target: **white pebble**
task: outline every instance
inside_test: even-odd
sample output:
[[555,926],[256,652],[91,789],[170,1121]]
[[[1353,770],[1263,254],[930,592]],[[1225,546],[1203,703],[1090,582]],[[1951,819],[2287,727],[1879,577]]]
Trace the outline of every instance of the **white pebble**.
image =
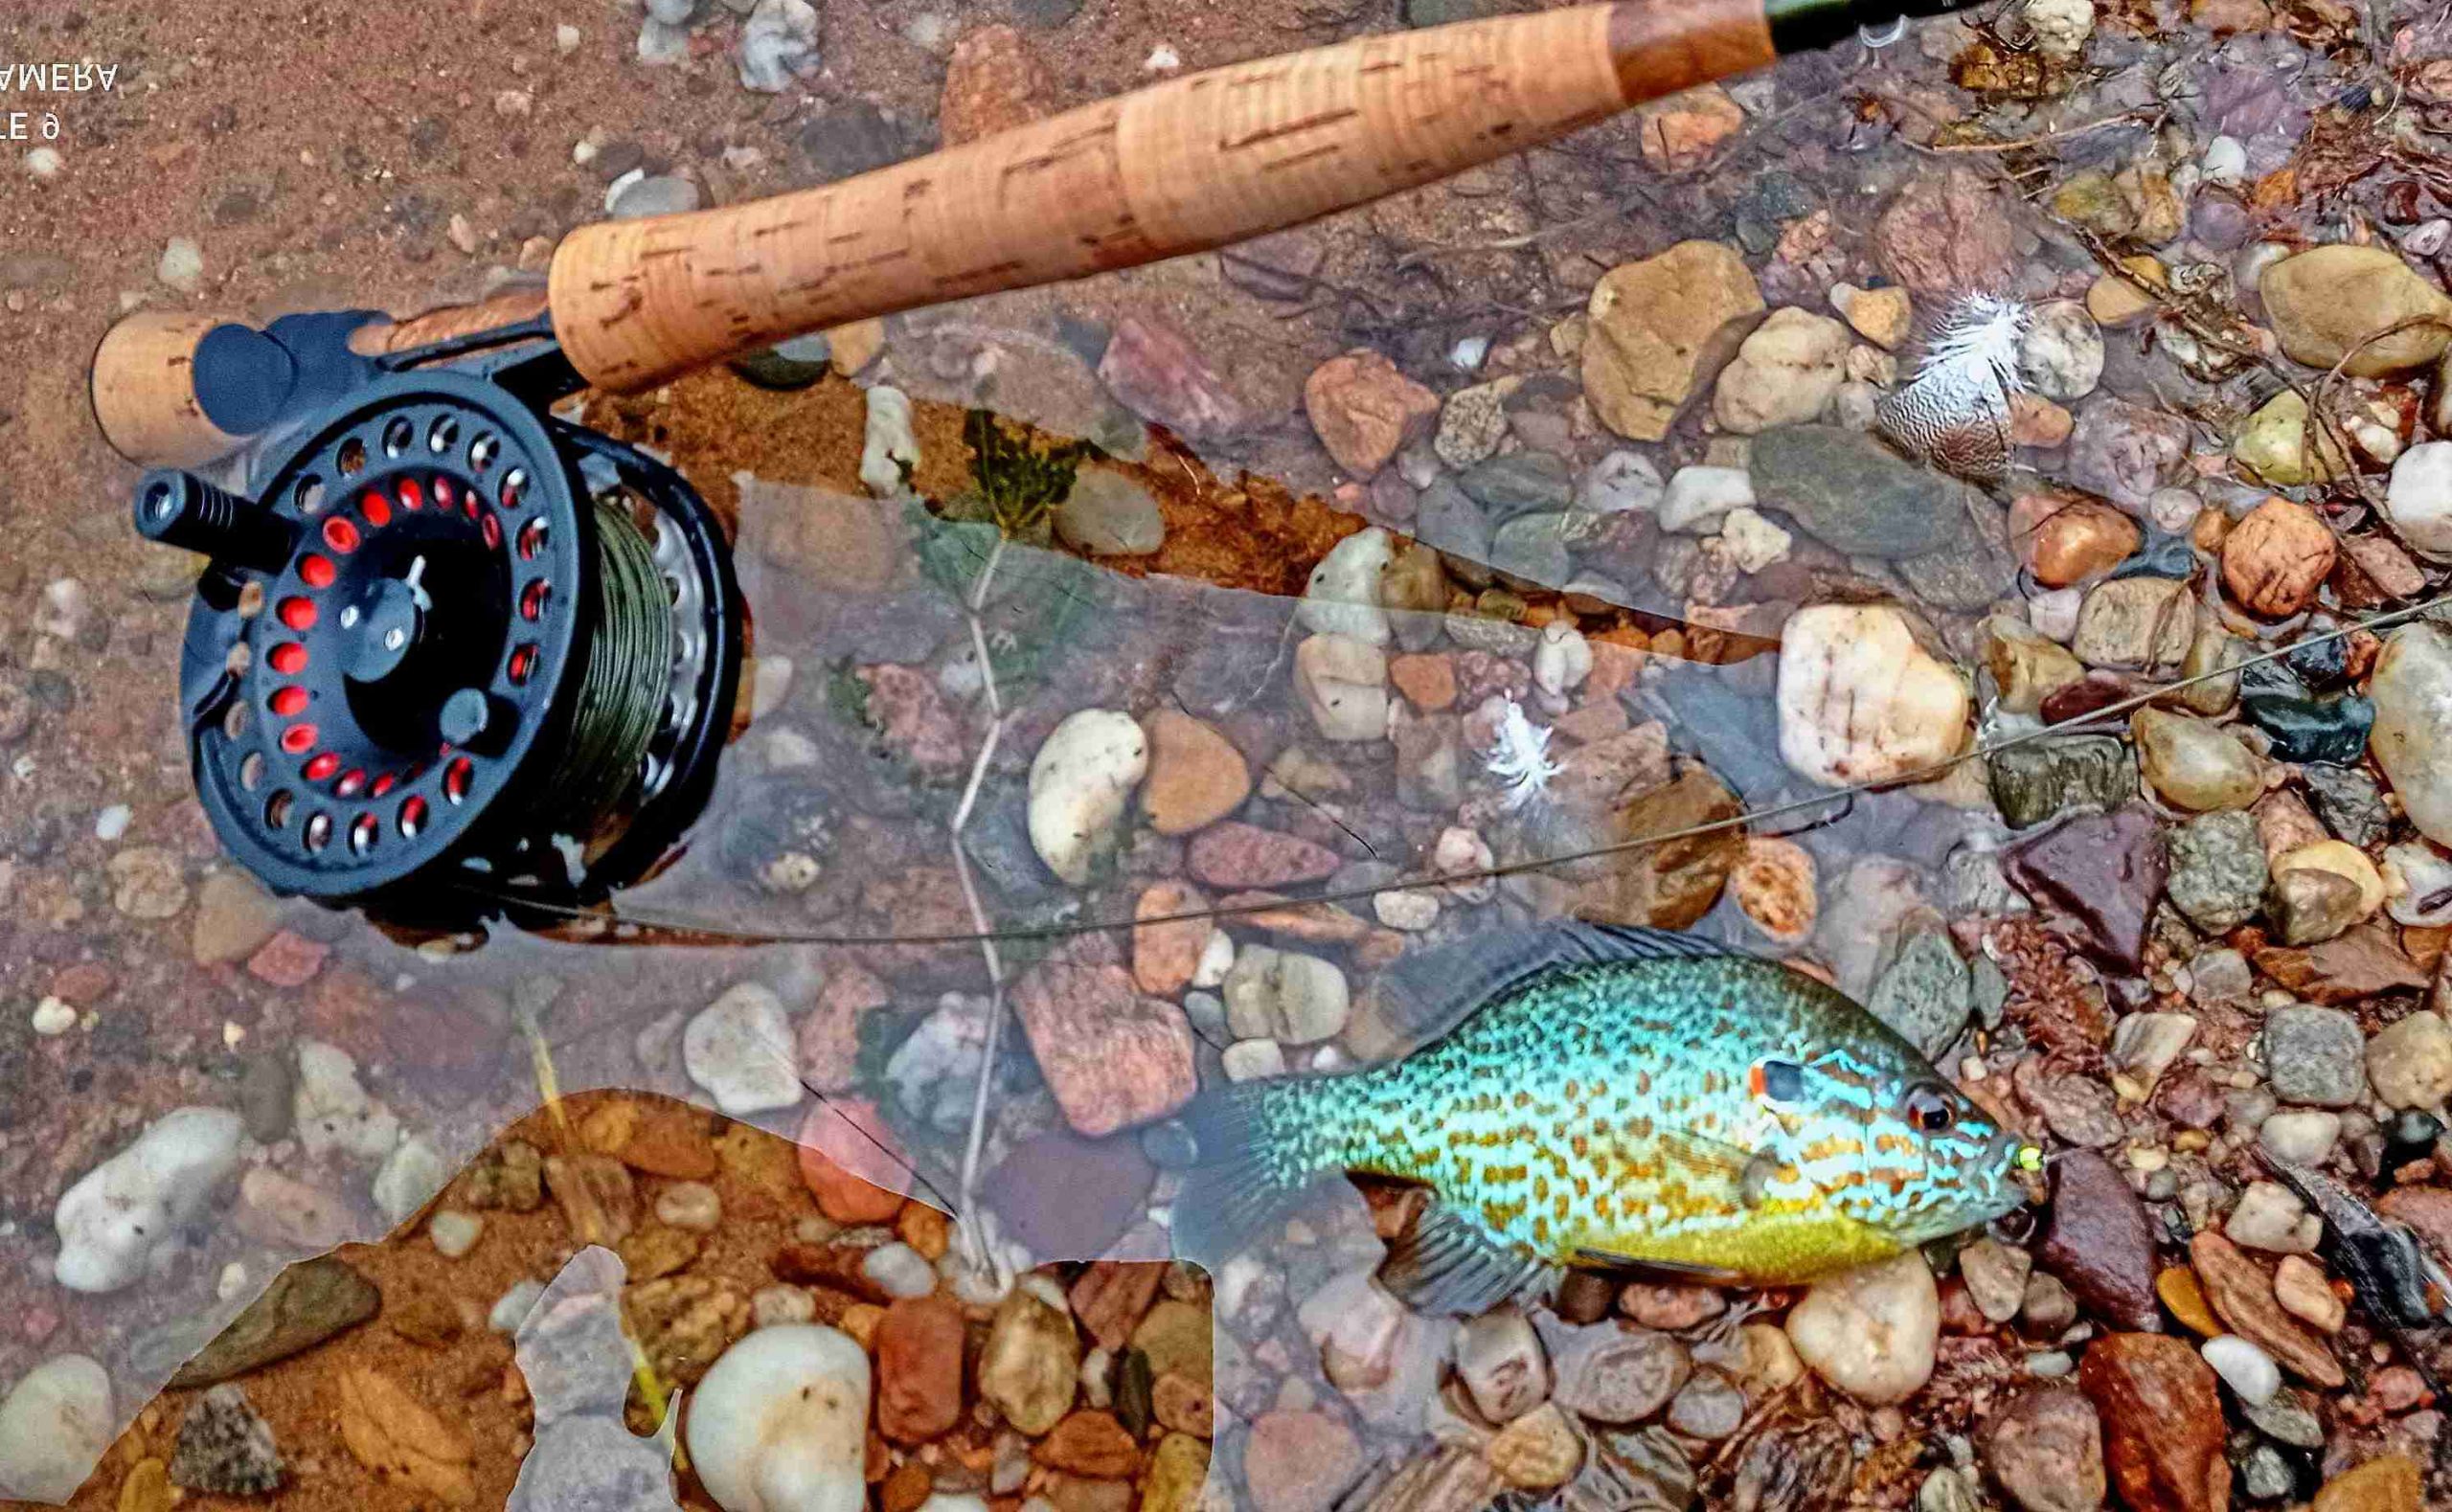
[[469,1252],[481,1237],[484,1221],[477,1215],[451,1209],[443,1209],[435,1214],[428,1224],[429,1236],[437,1252],[447,1258],[458,1259]]
[[45,1037],[56,1037],[63,1034],[76,1026],[78,1019],[77,1009],[57,996],[47,996],[37,1004],[32,1016],[32,1027],[36,1034]]
[[251,1282],[251,1274],[244,1262],[234,1260],[224,1266],[216,1278],[216,1296],[218,1300],[225,1303],[236,1301]]
[[1595,658],[1587,641],[1572,623],[1556,619],[1543,628],[1532,657],[1532,675],[1537,688],[1554,696],[1561,696],[1580,686],[1592,669]]
[[581,45],[582,35],[579,28],[566,22],[556,26],[555,35],[556,47],[558,54],[566,56],[575,53]]
[[2247,153],[2243,144],[2229,135],[2216,135],[2208,144],[2199,161],[2203,181],[2211,185],[2235,186],[2245,181],[2247,167]]
[[1172,72],[1181,68],[1182,60],[1176,49],[1169,45],[1162,43],[1154,47],[1143,65],[1145,72],[1161,73]]
[[1148,738],[1133,716],[1117,711],[1085,709],[1069,715],[1051,732],[1033,756],[1028,782],[1027,829],[1034,850],[1057,879],[1078,887],[1089,881],[1095,860],[1113,847],[1119,824],[1133,793],[1148,769]]
[[511,1335],[517,1331],[545,1292],[545,1285],[534,1279],[522,1279],[510,1288],[492,1307],[488,1315],[488,1327],[495,1332]]
[[807,1288],[779,1283],[760,1289],[751,1298],[753,1325],[758,1328],[810,1322],[815,1319],[815,1297]]
[[1786,558],[1793,545],[1793,535],[1749,507],[1737,507],[1725,515],[1719,539],[1740,571],[1751,575]]
[[1657,514],[1663,529],[1675,532],[1709,533],[1710,528],[1732,509],[1757,503],[1749,471],[1743,468],[1699,465],[1680,467],[1669,482]]
[[1201,988],[1215,988],[1223,983],[1233,967],[1237,953],[1233,938],[1224,930],[1213,930],[1196,964],[1191,985]]
[[1308,577],[1297,613],[1304,626],[1321,633],[1344,636],[1374,645],[1386,645],[1393,635],[1388,613],[1380,604],[1381,583],[1394,558],[1394,540],[1386,530],[1373,526],[1338,541],[1321,559]]
[[871,1363],[857,1343],[842,1332],[811,1323],[757,1328],[726,1350],[698,1385],[686,1429],[688,1453],[708,1494],[724,1512],[858,1512],[866,1503],[864,1470],[872,1392]]
[[920,451],[913,427],[911,401],[900,390],[880,383],[868,389],[866,398],[864,442],[859,478],[875,498],[897,501],[912,494],[908,477],[920,461]]
[[1230,1081],[1239,1082],[1283,1076],[1287,1069],[1283,1049],[1275,1039],[1258,1038],[1236,1041],[1221,1053],[1221,1067]]
[[2279,1365],[2258,1345],[2238,1336],[2226,1334],[2207,1341],[2201,1350],[2206,1361],[2241,1400],[2249,1406],[2260,1406],[2272,1400],[2282,1385]]
[[132,810],[127,804],[112,804],[101,810],[97,815],[94,833],[97,839],[108,843],[116,842],[125,836],[132,820]]
[[717,1227],[721,1214],[720,1198],[714,1187],[698,1182],[677,1182],[659,1194],[654,1208],[658,1220],[673,1228],[710,1232]]
[[683,1060],[690,1078],[713,1096],[719,1111],[734,1117],[795,1106],[803,1096],[791,1027],[779,997],[761,982],[738,982],[692,1019],[683,1033]]
[[115,1426],[109,1377],[102,1364],[82,1355],[63,1353],[30,1369],[0,1401],[0,1494],[13,1494],[49,1502],[67,1502],[109,1448]]
[[936,1272],[925,1258],[906,1244],[897,1242],[877,1247],[865,1257],[861,1266],[862,1275],[891,1297],[899,1298],[925,1296],[935,1289]]
[[173,237],[169,240],[157,265],[157,276],[161,282],[180,292],[193,292],[200,282],[205,269],[201,251],[196,242],[188,237]]
[[156,1245],[171,1238],[205,1208],[219,1187],[237,1169],[245,1134],[240,1117],[223,1108],[185,1107],[165,1114],[124,1149],[86,1173],[59,1198],[53,1220],[62,1245],[53,1269],[56,1280],[72,1291],[92,1294],[115,1292],[141,1278]]
[[39,180],[47,180],[57,177],[64,168],[64,161],[58,151],[52,147],[41,147],[33,149],[26,154],[23,164],[30,174]]
[[2075,636],[2078,614],[2084,596],[2081,590],[2074,587],[2055,590],[2033,596],[2028,601],[2028,620],[2032,628],[2052,641],[2066,643]]
[[1440,914],[1440,902],[1436,892],[1422,889],[1405,889],[1378,892],[1373,898],[1374,913],[1382,925],[1406,933],[1421,933],[1434,926]]

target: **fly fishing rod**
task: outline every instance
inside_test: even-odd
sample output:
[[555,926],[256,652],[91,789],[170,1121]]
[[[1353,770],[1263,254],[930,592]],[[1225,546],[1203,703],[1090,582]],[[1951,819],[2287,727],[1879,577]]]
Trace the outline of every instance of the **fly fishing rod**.
[[[370,309],[286,316],[261,329],[179,310],[137,312],[105,335],[92,364],[93,413],[113,448],[150,471],[135,490],[139,532],[205,554],[181,655],[180,695],[197,794],[226,850],[277,892],[422,918],[476,883],[584,905],[656,869],[704,807],[738,697],[746,616],[719,521],[677,471],[549,412],[583,388],[628,394],[797,335],[951,300],[1049,283],[1207,250],[1320,218],[1553,140],[1630,107],[1903,17],[1953,10],[1952,0],[1627,0],[1376,36],[1191,75],[838,183],[732,207],[580,228],[556,249],[545,287],[397,321]],[[249,485],[224,488],[197,472],[252,446]]]

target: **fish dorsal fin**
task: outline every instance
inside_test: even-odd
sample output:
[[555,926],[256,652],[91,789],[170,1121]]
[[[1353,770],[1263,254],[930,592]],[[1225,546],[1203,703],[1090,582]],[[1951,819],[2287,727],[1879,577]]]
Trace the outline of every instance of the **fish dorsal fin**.
[[1378,1005],[1376,1015],[1393,1043],[1372,1047],[1373,1053],[1400,1054],[1440,1040],[1480,1008],[1542,972],[1557,967],[1682,959],[1753,959],[1735,949],[1690,935],[1658,929],[1561,919],[1527,927],[1478,932],[1441,946],[1404,956],[1381,973],[1373,990]]
[[1543,1293],[1556,1281],[1556,1267],[1500,1243],[1454,1208],[1435,1200],[1424,1207],[1414,1224],[1391,1243],[1376,1278],[1390,1294],[1419,1313],[1463,1317],[1475,1317],[1501,1303]]

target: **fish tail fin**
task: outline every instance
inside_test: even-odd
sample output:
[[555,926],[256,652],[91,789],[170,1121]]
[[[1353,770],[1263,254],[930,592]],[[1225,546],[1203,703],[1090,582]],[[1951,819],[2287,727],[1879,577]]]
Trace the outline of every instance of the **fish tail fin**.
[[1299,1083],[1257,1081],[1223,1086],[1200,1095],[1176,1117],[1185,1178],[1172,1206],[1171,1233],[1177,1255],[1214,1269],[1249,1248],[1275,1224],[1283,1221],[1326,1173],[1325,1168],[1292,1156],[1271,1126],[1279,1100],[1293,1094]]

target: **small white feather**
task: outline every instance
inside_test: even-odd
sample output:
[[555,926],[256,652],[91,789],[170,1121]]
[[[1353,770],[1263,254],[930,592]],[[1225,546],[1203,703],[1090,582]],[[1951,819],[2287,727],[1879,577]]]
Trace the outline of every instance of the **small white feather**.
[[2020,347],[2032,316],[2023,301],[1983,294],[1967,297],[1950,311],[1927,346],[1927,352],[1914,382],[1938,386],[1945,399],[1959,399],[1950,409],[1978,404],[2007,407],[2009,398],[2025,388],[2019,361]]
[[1509,699],[1497,730],[1495,743],[1487,760],[1487,771],[1509,786],[1507,807],[1517,811],[1546,797],[1549,783],[1562,769],[1549,757],[1548,747],[1553,733],[1549,728],[1533,724],[1517,702]]

